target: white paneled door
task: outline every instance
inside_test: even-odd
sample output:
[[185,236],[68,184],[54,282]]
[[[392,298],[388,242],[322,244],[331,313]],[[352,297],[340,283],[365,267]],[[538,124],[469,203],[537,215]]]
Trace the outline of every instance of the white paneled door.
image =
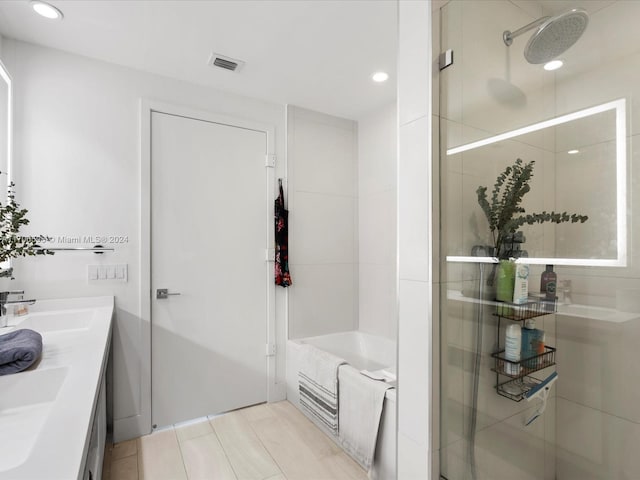
[[268,278],[265,254],[267,246],[266,173],[267,133],[246,128],[162,113],[153,112],[151,118],[151,271],[152,423],[159,427],[267,401],[267,342]]

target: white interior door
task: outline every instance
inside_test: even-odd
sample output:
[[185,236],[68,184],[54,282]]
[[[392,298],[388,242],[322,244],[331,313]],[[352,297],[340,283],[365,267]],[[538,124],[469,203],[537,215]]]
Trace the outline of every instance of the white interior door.
[[[152,423],[161,426],[267,401],[267,333],[268,291],[265,256],[267,246],[266,185],[265,155],[267,151],[267,133],[236,126],[153,112],[151,119],[151,273]],[[157,299],[157,289],[167,289],[171,295],[163,299]]]

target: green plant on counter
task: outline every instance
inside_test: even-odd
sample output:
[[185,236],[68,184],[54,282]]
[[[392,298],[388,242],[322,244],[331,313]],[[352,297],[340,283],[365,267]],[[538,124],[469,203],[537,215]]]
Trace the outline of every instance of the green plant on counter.
[[[7,200],[6,204],[0,203],[0,262],[4,262],[13,258],[41,255],[52,255],[55,253],[37,245],[49,239],[45,236],[41,235],[35,236],[19,236],[20,228],[30,223],[26,216],[29,210],[20,207],[20,204],[15,201],[15,184],[11,181],[8,186]],[[12,275],[12,268],[0,270],[0,277],[6,277]]]
[[487,187],[479,186],[476,191],[479,204],[483,211],[488,221],[495,248],[495,255],[503,259],[507,256],[503,249],[505,238],[517,232],[519,228],[526,224],[532,225],[538,223],[554,222],[558,224],[568,222],[574,223],[578,222],[583,223],[589,219],[587,215],[551,212],[527,214],[525,210],[521,205],[524,197],[530,190],[529,182],[533,176],[534,161],[524,163],[519,157],[512,166],[508,166],[497,178],[493,188],[490,201],[487,197]]

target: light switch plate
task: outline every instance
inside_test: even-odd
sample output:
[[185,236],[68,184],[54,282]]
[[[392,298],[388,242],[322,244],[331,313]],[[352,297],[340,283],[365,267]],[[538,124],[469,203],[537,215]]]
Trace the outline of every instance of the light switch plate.
[[127,276],[127,265],[116,265],[115,273],[116,279],[121,280],[125,280],[126,282]]
[[88,280],[98,280],[98,266],[96,265],[88,265]]
[[87,277],[89,282],[104,281],[128,282],[128,264],[114,264],[112,265],[87,265]]

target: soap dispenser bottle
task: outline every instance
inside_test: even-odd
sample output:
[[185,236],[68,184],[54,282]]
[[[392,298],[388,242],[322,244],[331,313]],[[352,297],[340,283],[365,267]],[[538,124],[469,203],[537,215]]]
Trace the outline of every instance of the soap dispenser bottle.
[[540,292],[545,295],[545,299],[550,300],[555,300],[556,292],[557,278],[557,274],[553,270],[553,265],[546,265],[546,270],[541,274]]

